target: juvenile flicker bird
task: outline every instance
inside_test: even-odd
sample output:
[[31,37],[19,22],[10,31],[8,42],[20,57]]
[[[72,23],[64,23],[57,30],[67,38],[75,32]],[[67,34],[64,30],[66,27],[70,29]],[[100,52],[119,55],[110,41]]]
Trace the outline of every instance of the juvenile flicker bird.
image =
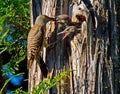
[[62,15],[58,15],[56,18],[57,22],[61,22],[62,23],[67,24],[71,23],[71,18],[66,14],[60,14]]
[[58,28],[57,28],[59,32],[63,31],[68,25],[69,27],[69,25],[71,22],[71,18],[66,14],[61,14],[63,15],[59,15],[56,17],[57,25]]
[[[46,24],[50,21],[54,21],[55,19],[56,18],[51,18],[45,15],[41,15],[39,16],[38,16],[35,22],[35,24],[31,29],[28,35],[27,42],[27,52],[28,66],[27,64],[28,69],[31,68],[32,65],[34,60],[36,60],[38,57],[39,52],[41,49],[42,48],[45,34],[46,30],[45,32]],[[40,64],[40,66],[42,66],[44,65],[41,65],[41,61]],[[47,69],[46,67],[45,71]]]
[[81,28],[77,28],[76,26],[69,26],[66,28],[61,32],[56,35],[65,34],[62,39],[64,39],[68,37],[70,37],[74,34],[80,32]]

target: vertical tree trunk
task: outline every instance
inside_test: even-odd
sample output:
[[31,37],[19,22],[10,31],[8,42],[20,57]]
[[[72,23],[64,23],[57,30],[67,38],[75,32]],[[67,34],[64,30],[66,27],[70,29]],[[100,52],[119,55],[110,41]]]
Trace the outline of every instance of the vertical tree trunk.
[[[31,0],[31,23],[34,23],[35,18],[39,15],[39,11],[40,12],[47,15],[51,17],[53,17],[60,14],[67,14],[71,16],[72,14],[72,20],[73,22],[77,22],[76,15],[82,15],[86,17],[86,21],[83,22],[81,26],[81,32],[75,35],[74,36],[71,40],[69,39],[62,40],[55,45],[51,47],[44,48],[43,53],[43,58],[47,65],[48,66],[49,74],[52,77],[68,69],[73,69],[74,71],[70,73],[70,78],[63,79],[61,82],[62,85],[53,87],[53,88],[46,93],[54,94],[117,94],[118,90],[116,89],[118,80],[117,79],[117,83],[115,80],[117,75],[115,72],[115,70],[119,64],[117,51],[118,49],[118,40],[116,24],[116,14],[115,1],[113,0],[90,0],[93,6],[95,13],[94,17],[93,17],[91,13],[91,9],[87,8],[86,9],[85,1],[90,1],[88,0],[81,0],[81,4],[79,0],[43,0],[41,4],[40,1],[42,0]],[[39,66],[34,62],[33,68],[29,70],[29,85],[28,90],[31,91],[33,87],[34,86],[41,82],[43,79]],[[59,36],[57,36],[57,31],[55,27],[56,23],[52,22],[48,24],[47,25],[47,31],[46,36],[48,40],[49,45],[59,39]],[[74,2],[73,6],[71,6],[72,1],[73,2]],[[95,23],[92,19],[95,18]],[[76,3],[78,2],[79,4]]]
[[[118,94],[120,93],[120,72],[119,67],[120,63],[118,62],[116,62],[114,69],[115,74],[114,77],[114,82],[115,94],[119,93]],[[116,16],[117,25],[116,23],[117,31],[116,33],[118,37],[118,42],[117,40],[118,44],[117,42],[118,48],[119,51],[120,47],[120,8],[119,4],[120,6],[120,1],[119,0],[115,0],[116,7],[116,11],[117,17]],[[120,57],[120,50],[118,56],[119,59],[117,60],[120,60],[119,55]]]
[[[31,69],[29,69],[28,76],[28,92],[31,92],[34,86],[38,85],[43,79],[43,78],[40,68],[39,64],[37,64],[35,60],[34,61],[33,65]],[[41,14],[41,4],[42,4],[41,0],[31,0],[30,3],[31,13],[30,17],[31,15],[31,27],[34,25],[36,17],[40,14]]]

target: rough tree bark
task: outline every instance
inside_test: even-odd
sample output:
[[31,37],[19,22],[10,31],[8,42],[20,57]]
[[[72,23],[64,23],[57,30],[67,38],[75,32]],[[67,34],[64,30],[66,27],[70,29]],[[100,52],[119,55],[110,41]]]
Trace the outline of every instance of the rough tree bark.
[[[83,22],[81,26],[82,29],[80,33],[76,34],[71,40],[69,39],[62,40],[52,47],[44,48],[43,51],[43,58],[46,63],[48,67],[49,73],[52,77],[55,75],[59,74],[59,73],[68,69],[73,69],[74,71],[70,73],[70,78],[66,78],[61,81],[62,85],[53,87],[50,91],[45,94],[100,94],[118,94],[119,90],[117,89],[118,85],[118,81],[119,81],[117,77],[118,73],[115,73],[116,69],[117,68],[119,64],[118,57],[118,40],[116,24],[116,13],[115,0],[90,0],[92,5],[93,5],[92,9],[94,9],[94,13],[95,13],[94,17],[91,15],[94,15],[90,13],[91,9],[87,8],[86,9],[85,1],[90,1],[88,0],[42,0],[42,4],[40,0],[31,0],[31,26],[33,25],[36,17],[37,16],[41,13],[41,14],[45,14],[51,17],[53,17],[60,14],[67,14],[71,17],[73,22],[77,22],[76,15],[77,14],[82,15],[86,17],[86,21]],[[42,76],[39,66],[34,62],[33,68],[29,70],[29,76],[28,91],[30,92],[34,86],[41,82],[44,78]],[[57,35],[57,31],[55,28],[55,23],[51,23],[47,24],[47,32],[46,36],[48,40],[49,45],[59,39]],[[93,22],[93,18],[95,18],[95,22]],[[71,5],[73,1],[73,5],[71,7]]]

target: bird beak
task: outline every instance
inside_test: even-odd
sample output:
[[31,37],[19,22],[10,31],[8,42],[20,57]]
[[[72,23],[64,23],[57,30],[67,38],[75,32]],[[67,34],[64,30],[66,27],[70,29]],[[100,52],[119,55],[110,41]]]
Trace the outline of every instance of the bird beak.
[[57,35],[65,34],[66,33],[70,31],[68,31],[64,32],[64,31],[57,33]]
[[59,17],[55,16],[55,19],[57,22],[61,19]]
[[81,28],[77,28],[78,31],[81,31]]
[[61,32],[57,33],[57,35],[60,35],[66,33],[64,32]]
[[58,19],[58,17],[56,15],[55,18],[56,22]]
[[56,17],[54,17],[50,19],[54,20],[52,21],[56,21]]
[[62,40],[66,39],[70,34],[70,32],[69,31],[63,32],[65,31],[57,33],[57,35],[59,35],[64,34]]

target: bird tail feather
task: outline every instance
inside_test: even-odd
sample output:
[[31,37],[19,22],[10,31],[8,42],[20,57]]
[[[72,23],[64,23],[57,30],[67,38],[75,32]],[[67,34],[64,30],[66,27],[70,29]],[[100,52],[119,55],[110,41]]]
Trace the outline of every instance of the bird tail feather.
[[47,77],[48,71],[47,67],[42,57],[40,56],[38,56],[38,58],[37,62],[39,65],[42,73],[44,77]]
[[30,69],[32,67],[33,63],[34,60],[30,59],[29,61],[28,59],[27,68],[28,69]]
[[[43,58],[39,55],[38,56],[36,59],[36,61],[39,65],[42,73],[44,77],[47,77],[48,71],[47,67],[44,61],[43,62]],[[28,59],[27,69],[30,69],[32,67],[34,60],[35,59],[30,59],[29,61]]]

